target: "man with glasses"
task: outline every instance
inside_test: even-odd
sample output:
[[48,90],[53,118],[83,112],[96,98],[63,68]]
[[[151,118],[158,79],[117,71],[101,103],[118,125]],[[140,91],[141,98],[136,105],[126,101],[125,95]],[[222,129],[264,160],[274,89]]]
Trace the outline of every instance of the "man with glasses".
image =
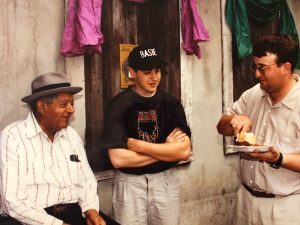
[[254,132],[258,144],[270,145],[268,152],[253,152],[241,154],[240,159],[239,175],[242,184],[238,190],[236,210],[233,225],[298,225],[300,220],[300,84],[298,75],[293,73],[297,60],[299,45],[286,35],[266,35],[256,42],[253,49],[253,63],[251,67],[260,83],[245,92],[221,118],[217,126],[218,132],[223,135],[230,136],[235,136],[242,132]]

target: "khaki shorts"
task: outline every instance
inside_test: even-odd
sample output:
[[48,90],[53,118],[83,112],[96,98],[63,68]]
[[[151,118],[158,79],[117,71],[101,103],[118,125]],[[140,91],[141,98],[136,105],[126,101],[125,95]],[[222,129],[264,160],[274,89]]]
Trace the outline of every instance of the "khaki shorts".
[[180,195],[178,178],[174,175],[175,169],[171,169],[166,171],[154,174],[136,175],[127,174],[117,171],[114,177],[113,192],[113,204],[114,218],[123,225],[175,225],[179,224],[180,206]]

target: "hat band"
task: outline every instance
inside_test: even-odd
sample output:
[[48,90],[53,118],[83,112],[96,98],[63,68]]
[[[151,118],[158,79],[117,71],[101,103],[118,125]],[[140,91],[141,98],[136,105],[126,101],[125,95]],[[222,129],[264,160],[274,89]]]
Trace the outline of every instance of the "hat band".
[[53,84],[44,86],[37,89],[33,91],[32,90],[32,94],[34,94],[40,92],[49,90],[63,87],[70,87],[70,83],[60,83],[58,84]]

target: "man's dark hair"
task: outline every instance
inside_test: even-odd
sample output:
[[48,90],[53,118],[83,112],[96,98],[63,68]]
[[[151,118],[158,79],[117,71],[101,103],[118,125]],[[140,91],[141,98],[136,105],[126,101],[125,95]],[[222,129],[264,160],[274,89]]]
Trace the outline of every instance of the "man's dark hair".
[[267,53],[271,53],[276,55],[277,57],[277,62],[276,60],[277,65],[280,65],[284,63],[289,62],[291,65],[291,70],[293,71],[296,65],[298,56],[299,44],[294,41],[289,35],[267,35],[265,36],[264,36],[255,43],[253,47],[253,56],[260,57],[267,56]]
[[56,98],[58,94],[56,93],[57,94],[53,94],[45,96],[44,96],[36,100],[29,104],[29,105],[35,116],[37,116],[37,109],[36,104],[38,100],[41,100],[47,104],[51,104],[55,98]]

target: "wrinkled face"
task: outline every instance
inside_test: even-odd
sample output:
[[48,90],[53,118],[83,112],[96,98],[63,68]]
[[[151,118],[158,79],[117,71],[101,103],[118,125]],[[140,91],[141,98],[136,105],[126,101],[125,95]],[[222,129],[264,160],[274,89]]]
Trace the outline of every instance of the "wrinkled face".
[[74,104],[73,95],[72,95],[68,93],[61,93],[57,95],[57,96],[53,101],[52,103],[42,103],[42,112],[41,125],[45,130],[51,133],[55,133],[68,126],[72,114],[73,114],[74,110],[73,106]]
[[135,91],[140,95],[145,97],[149,97],[153,96],[156,92],[156,91],[161,79],[161,70],[159,69],[154,69],[143,71],[139,70],[138,69],[136,73],[135,71],[131,69],[130,72],[133,79],[134,77],[135,81]]
[[277,57],[277,56],[273,54],[269,54],[266,56],[264,56],[260,58],[254,56],[253,60],[254,64],[253,67],[255,68],[256,66],[255,73],[255,77],[259,80],[261,89],[262,89],[269,93],[277,92],[278,91],[282,88],[284,75],[282,65],[277,65],[276,61]]

